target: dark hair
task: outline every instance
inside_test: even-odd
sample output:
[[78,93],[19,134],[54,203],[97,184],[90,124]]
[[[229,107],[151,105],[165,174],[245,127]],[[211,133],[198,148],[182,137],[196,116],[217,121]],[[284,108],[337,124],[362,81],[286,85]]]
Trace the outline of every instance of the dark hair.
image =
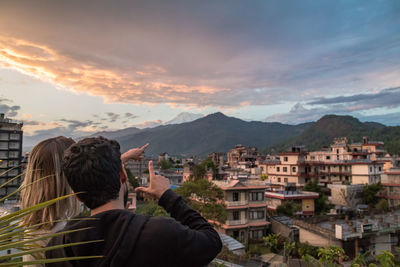
[[94,138],[86,138],[80,141],[68,148],[64,155],[63,164],[62,168],[70,186],[77,193],[81,193],[77,196],[90,208],[93,209],[105,204],[112,200],[117,199],[120,191],[120,181],[121,159],[120,146],[118,142],[114,140],[109,140],[103,137],[98,137]]

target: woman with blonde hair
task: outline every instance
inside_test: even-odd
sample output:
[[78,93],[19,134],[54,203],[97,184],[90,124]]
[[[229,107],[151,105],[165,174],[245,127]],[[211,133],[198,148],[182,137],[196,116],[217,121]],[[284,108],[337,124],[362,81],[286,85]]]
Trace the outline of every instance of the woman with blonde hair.
[[[21,208],[23,209],[72,193],[72,191],[61,171],[61,163],[65,150],[71,145],[75,143],[73,139],[60,136],[42,141],[35,146],[30,153],[24,179],[21,185]],[[22,218],[21,223],[26,227],[30,227],[38,225],[36,231],[32,233],[34,236],[54,233],[64,228],[67,219],[77,215],[80,210],[80,203],[73,197],[69,197],[28,215]],[[27,255],[22,257],[24,262],[35,260],[42,255]],[[47,239],[36,243],[39,246],[43,247],[47,245]],[[28,233],[25,238],[30,238]]]
[[[53,138],[47,139],[37,144],[32,150],[29,157],[24,180],[21,186],[21,203],[22,209],[26,208],[72,193],[71,189],[61,170],[61,164],[65,150],[76,142],[71,138],[60,136]],[[43,235],[56,232],[62,230],[66,224],[67,220],[79,214],[80,208],[80,204],[75,197],[69,197],[28,215],[21,220],[21,224],[26,227],[30,227],[38,225],[34,235]],[[131,159],[136,160],[142,159],[144,151],[148,147],[148,143],[142,147],[132,149],[125,153],[121,157],[123,163]],[[35,260],[43,255],[28,255],[23,257],[24,262]],[[47,245],[48,240],[37,242],[37,245],[43,247]],[[28,233],[26,238],[29,238]]]

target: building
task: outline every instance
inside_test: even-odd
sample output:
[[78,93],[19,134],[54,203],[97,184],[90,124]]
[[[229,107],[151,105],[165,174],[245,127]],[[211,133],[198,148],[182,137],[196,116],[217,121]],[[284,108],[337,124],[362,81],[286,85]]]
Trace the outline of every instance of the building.
[[245,147],[241,144],[237,145],[227,153],[227,162],[230,168],[237,168],[240,166],[238,165],[251,167],[254,166],[258,156],[258,151],[256,147]]
[[279,189],[278,190],[270,188],[265,192],[265,196],[267,208],[272,214],[276,213],[277,208],[285,203],[290,201],[296,204],[301,204],[301,210],[295,215],[306,216],[311,216],[315,214],[315,199],[319,198],[319,193],[311,192],[301,191],[297,188],[295,184],[287,184],[283,190]]
[[337,213],[339,213],[345,209],[351,209],[355,210],[358,204],[362,204],[362,193],[364,188],[363,184],[350,185],[338,184],[329,184],[328,187],[331,191],[331,195],[329,198],[329,202],[334,205]]
[[380,194],[381,197],[383,197],[388,200],[389,207],[392,208],[399,207],[400,205],[400,168],[393,168],[384,172],[382,176],[382,181],[381,181],[384,188]]
[[324,216],[309,218],[297,219],[274,217],[272,229],[275,232],[283,233],[283,236],[290,236],[294,234],[301,243],[307,242],[311,245],[321,247],[337,246],[343,248],[347,256],[351,259],[370,250],[374,256],[380,254],[385,250],[394,253],[399,245],[400,229],[399,222],[400,212],[388,213],[380,215],[369,215],[362,218],[350,218],[347,216]]
[[279,159],[266,160],[260,164],[262,169],[262,173],[268,175],[268,182],[272,184],[278,184],[284,187],[287,183],[296,184],[296,186],[300,187],[304,186],[307,181],[308,177],[306,173],[306,163],[305,161],[307,153],[300,147],[293,147],[291,151],[278,154]]
[[144,173],[148,172],[148,165],[151,158],[145,158],[139,161],[130,160],[124,164],[126,168],[130,170],[133,176],[137,177],[139,180],[140,184],[147,184],[147,177],[144,177]]
[[266,206],[265,197],[266,184],[260,181],[247,181],[232,180],[228,181],[212,181],[224,191],[224,196],[227,212],[227,219],[225,223],[221,225],[218,225],[217,230],[221,233],[231,236],[243,243],[247,243],[253,240],[259,240],[266,235],[267,228],[270,223],[266,219]]
[[[22,147],[23,133],[22,128],[23,124],[6,118],[4,114],[0,114],[0,184],[3,184],[22,173],[22,168],[21,164],[22,156]],[[22,180],[20,176],[14,180],[5,186],[0,189],[0,197],[4,197],[18,189]],[[12,195],[11,199],[15,199],[17,197]]]

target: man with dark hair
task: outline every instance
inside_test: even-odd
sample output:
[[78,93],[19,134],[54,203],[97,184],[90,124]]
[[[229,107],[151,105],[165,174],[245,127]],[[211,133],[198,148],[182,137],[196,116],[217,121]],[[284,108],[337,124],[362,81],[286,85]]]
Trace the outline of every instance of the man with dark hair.
[[150,185],[146,188],[142,187],[137,188],[136,192],[143,192],[159,200],[158,203],[168,211],[173,218],[161,217],[150,217],[138,215],[125,210],[123,198],[127,188],[127,176],[120,158],[119,143],[100,137],[85,139],[73,145],[66,151],[63,163],[63,170],[73,191],[79,193],[77,197],[91,209],[91,215],[90,219],[75,220],[68,222],[65,231],[87,228],[87,230],[74,232],[55,237],[49,242],[49,246],[59,245],[90,241],[101,240],[93,243],[66,247],[46,252],[46,258],[76,257],[102,255],[102,258],[79,260],[54,264],[47,264],[47,266],[183,266],[203,266],[210,262],[219,252],[222,246],[219,236],[208,222],[198,213],[187,206],[179,196],[170,189],[169,179],[154,173],[152,161],[149,162]]

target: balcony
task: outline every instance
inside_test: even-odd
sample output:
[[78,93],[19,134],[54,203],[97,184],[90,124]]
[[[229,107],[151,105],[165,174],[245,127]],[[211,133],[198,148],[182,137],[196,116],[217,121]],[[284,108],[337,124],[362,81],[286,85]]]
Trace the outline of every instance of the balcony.
[[225,224],[228,226],[231,226],[244,225],[248,223],[248,220],[246,219],[242,219],[240,220],[227,220]]
[[226,206],[229,207],[241,206],[248,205],[248,201],[246,200],[242,200],[244,201],[225,201]]

